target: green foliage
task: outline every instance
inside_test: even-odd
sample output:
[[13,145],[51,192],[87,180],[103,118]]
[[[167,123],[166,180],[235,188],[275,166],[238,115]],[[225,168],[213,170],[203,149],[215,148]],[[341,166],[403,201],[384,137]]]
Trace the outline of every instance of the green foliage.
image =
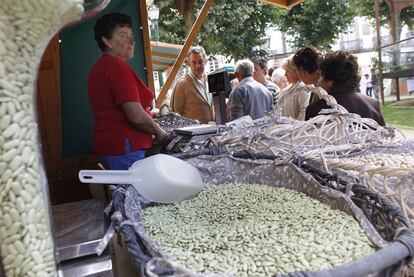
[[[374,28],[376,24],[375,19],[375,0],[348,0],[349,2],[355,9],[356,14],[359,16],[367,17],[371,24]],[[389,27],[390,20],[390,16],[389,9],[385,1],[380,0],[380,25],[383,26]]]
[[[368,18],[372,26],[375,26],[376,22],[375,21],[375,6],[373,0],[348,0],[349,2],[355,9],[356,14],[360,16],[364,16]],[[401,31],[401,25],[407,25],[410,29],[414,29],[414,7],[412,6],[406,8],[401,11],[400,16],[399,26],[398,30]],[[391,24],[391,17],[390,10],[388,6],[384,0],[380,0],[380,25],[390,28]]]
[[[283,10],[267,4],[262,4],[258,1],[254,0],[216,0],[210,9],[203,25],[195,40],[194,44],[202,45],[206,50],[208,54],[219,54],[236,59],[255,56],[263,56],[267,54],[263,51],[257,52],[252,51],[253,47],[264,43],[265,31]],[[184,43],[187,35],[192,24],[186,23],[175,7],[174,1],[168,0],[156,0],[155,3],[160,9],[160,18],[159,22],[160,30],[160,40],[166,42],[180,44]],[[203,0],[196,0],[193,6],[193,14],[198,13],[205,1]]]
[[293,44],[297,49],[305,46],[312,45],[320,49],[329,50],[337,37],[341,32],[345,31],[348,26],[352,21],[354,17],[354,13],[352,8],[347,1],[341,0],[308,0],[288,11],[284,11],[280,17],[276,22],[281,31],[292,37],[289,42]]
[[[257,0],[215,0],[209,11],[204,23],[196,38],[194,43],[204,46],[208,54],[219,54],[236,59],[257,56],[267,56],[264,51],[255,52],[252,50],[255,46],[262,45],[266,28],[276,26],[291,38],[289,42],[296,48],[313,45],[323,50],[329,50],[339,34],[345,31],[356,15],[369,17],[371,23],[375,24],[375,9],[373,0],[306,0],[301,4],[288,11],[268,4],[262,4]],[[189,1],[190,15],[184,19],[177,9],[176,1],[168,0],[155,0],[155,4],[160,8],[160,40],[168,43],[183,44],[192,25],[196,15],[206,0]],[[412,28],[414,24],[414,7],[410,7],[403,10],[400,15],[401,22]],[[385,1],[381,1],[380,9],[382,26],[389,26],[390,18],[389,10]]]
[[412,7],[408,7],[402,10],[400,15],[400,19],[402,23],[408,26],[411,30],[414,29],[414,6],[410,6]]

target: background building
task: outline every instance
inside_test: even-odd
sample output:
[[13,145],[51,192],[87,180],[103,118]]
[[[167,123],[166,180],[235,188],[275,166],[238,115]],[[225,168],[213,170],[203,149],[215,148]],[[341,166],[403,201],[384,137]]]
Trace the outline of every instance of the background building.
[[[376,43],[377,41],[375,28],[369,22],[365,17],[357,17],[344,33],[338,35],[338,38],[332,48],[332,50],[348,50],[353,52],[358,58],[362,75],[370,73],[370,69],[373,65],[374,60],[378,58],[378,53],[376,50]],[[267,33],[266,41],[263,47],[270,53],[269,67],[275,64],[280,64],[286,57],[295,52],[295,50],[289,43],[289,36],[287,36],[276,29],[269,29]],[[409,30],[408,26],[403,26],[401,34],[401,40],[409,38],[413,38],[404,42],[401,59],[408,64],[414,64],[414,30]],[[400,89],[401,95],[406,95],[410,93],[414,94],[414,78],[400,78]],[[381,45],[386,45],[391,43],[392,39],[388,28],[381,27]],[[391,79],[384,79],[385,95],[390,95],[392,91]],[[383,55],[383,63],[391,62],[392,57],[385,52]],[[362,92],[366,89],[361,87]]]

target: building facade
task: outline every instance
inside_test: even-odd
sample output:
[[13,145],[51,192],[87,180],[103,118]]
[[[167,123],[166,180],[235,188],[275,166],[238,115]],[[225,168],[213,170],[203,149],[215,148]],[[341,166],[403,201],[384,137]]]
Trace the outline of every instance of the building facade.
[[[370,69],[373,65],[373,61],[378,58],[378,53],[376,49],[377,40],[375,28],[369,22],[365,17],[357,17],[344,33],[340,34],[332,47],[332,51],[339,50],[348,50],[352,52],[358,57],[358,61],[361,69],[361,75],[370,74]],[[270,54],[271,57],[269,66],[276,64],[280,65],[286,57],[295,52],[295,50],[289,43],[289,37],[276,29],[269,29],[267,33],[265,45],[264,46]],[[408,26],[403,26],[401,34],[401,40],[408,39],[402,46],[405,46],[400,52],[400,59],[403,59],[402,63],[414,65],[414,30],[409,30]],[[401,95],[408,94],[414,94],[414,77],[400,78],[400,91]],[[381,45],[387,45],[391,43],[392,39],[388,28],[381,27]],[[385,95],[390,95],[393,91],[391,79],[384,79]],[[382,56],[383,63],[392,62],[388,60],[393,58],[388,53],[386,48]],[[364,91],[363,86],[360,90]]]

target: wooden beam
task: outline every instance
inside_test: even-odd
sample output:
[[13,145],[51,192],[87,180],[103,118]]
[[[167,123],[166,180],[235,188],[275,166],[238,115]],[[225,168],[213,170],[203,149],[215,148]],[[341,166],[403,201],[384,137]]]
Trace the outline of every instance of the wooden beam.
[[168,90],[173,82],[178,71],[181,65],[185,59],[187,53],[203,23],[207,15],[208,11],[214,0],[206,0],[197,18],[194,23],[180,52],[178,57],[173,66],[172,70],[167,79],[156,101],[156,106],[159,108],[165,97]]
[[285,0],[262,0],[262,2],[263,2],[274,5],[285,8],[287,7],[287,1]]
[[[170,68],[171,70],[171,66],[167,67],[161,66],[162,65],[157,66],[156,64],[154,71],[155,70],[159,72],[165,72],[169,70]],[[163,68],[160,68],[161,67]]]
[[414,5],[414,2],[411,0],[412,1],[408,1],[403,3],[396,3],[394,4],[395,8],[396,11],[399,12],[404,9],[406,8]]
[[148,16],[147,12],[146,1],[142,1],[138,0],[139,2],[141,12],[140,16],[141,20],[141,25],[140,27],[142,32],[143,40],[144,51],[145,61],[145,68],[147,79],[147,84],[149,88],[153,91],[155,96],[155,89],[153,73],[152,62],[150,39],[148,21]]
[[290,9],[294,7],[294,6],[298,5],[304,1],[305,0],[289,0],[288,3],[287,7],[285,8]]
[[166,42],[152,41],[150,43],[152,48],[153,47],[157,47],[157,46],[165,48],[172,48],[176,49],[181,50],[183,46],[181,45],[165,43]]
[[171,66],[171,64],[163,62],[157,61],[153,61],[154,66],[155,65],[159,65],[169,67]]
[[262,2],[274,5],[285,8],[290,9],[299,4],[303,2],[303,0],[261,0]]
[[167,68],[159,68],[155,67],[154,70],[158,72],[164,72],[169,69]]
[[164,53],[160,53],[152,52],[152,56],[155,57],[161,58],[165,59],[174,60],[177,58],[175,55],[166,54]]
[[39,120],[39,132],[42,144],[43,161],[45,161],[47,169],[49,164],[54,163],[60,159],[62,159],[62,140],[61,95],[61,69],[59,35],[55,35],[50,42],[43,55],[37,77],[37,108]]

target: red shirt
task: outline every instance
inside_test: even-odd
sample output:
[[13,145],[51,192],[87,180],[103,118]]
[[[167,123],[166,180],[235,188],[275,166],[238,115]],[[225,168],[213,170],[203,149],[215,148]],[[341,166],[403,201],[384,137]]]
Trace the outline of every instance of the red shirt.
[[106,54],[104,54],[94,65],[90,72],[88,82],[88,96],[95,122],[93,138],[93,148],[94,152],[97,156],[122,155],[125,153],[125,140],[130,139],[132,151],[147,149],[152,146],[152,135],[139,130],[130,124],[123,111],[121,105],[128,102],[139,102],[148,114],[151,115],[149,106],[154,97],[153,93],[135,73],[129,65],[122,59]]

